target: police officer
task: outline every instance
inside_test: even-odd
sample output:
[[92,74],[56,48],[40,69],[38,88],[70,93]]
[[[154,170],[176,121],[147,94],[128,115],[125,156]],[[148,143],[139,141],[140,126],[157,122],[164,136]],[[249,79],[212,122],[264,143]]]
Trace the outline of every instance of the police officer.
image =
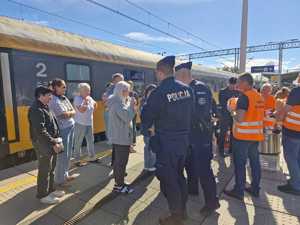
[[195,195],[199,195],[199,187],[198,189],[199,177],[205,199],[205,206],[200,210],[201,214],[207,215],[213,212],[220,207],[220,205],[217,197],[216,184],[213,172],[211,166],[211,159],[213,158],[212,149],[212,114],[213,100],[211,91],[204,83],[192,79],[191,72],[192,62],[181,64],[175,68],[176,73],[175,74],[176,79],[188,85],[192,88],[195,98],[195,104],[190,135],[190,149],[189,156],[186,163],[186,168],[188,180],[188,188],[189,194]]
[[[228,82],[228,86],[220,91],[219,93],[219,97],[220,111],[221,111],[220,116],[220,133],[218,137],[218,140],[219,152],[221,156],[226,156],[224,153],[224,145],[226,134],[229,129],[232,130],[233,121],[229,111],[227,109],[227,103],[230,98],[239,96],[239,92],[236,89],[237,78],[233,77],[231,77]],[[229,152],[231,152],[231,147],[232,133],[231,131],[230,143]]]
[[175,56],[171,56],[161,59],[157,64],[156,76],[160,84],[152,93],[144,106],[141,115],[143,128],[150,129],[154,124],[155,130],[155,135],[150,138],[150,145],[152,149],[156,154],[157,158],[156,167],[156,175],[160,182],[161,191],[167,199],[171,215],[165,218],[160,218],[158,222],[162,225],[182,225],[186,215],[187,189],[186,180],[183,173],[189,142],[189,136],[192,112],[194,103],[192,91],[188,86],[176,81],[174,77],[174,72]]

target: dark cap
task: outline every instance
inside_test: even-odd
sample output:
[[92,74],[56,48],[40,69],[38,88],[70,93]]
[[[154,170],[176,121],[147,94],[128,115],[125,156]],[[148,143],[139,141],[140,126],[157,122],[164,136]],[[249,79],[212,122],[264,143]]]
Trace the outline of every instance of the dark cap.
[[173,68],[175,64],[175,56],[168,56],[162,59],[157,63],[157,67],[162,66],[167,66]]
[[179,71],[181,69],[186,69],[191,70],[192,66],[192,62],[186,62],[188,63],[183,63],[175,67],[175,71]]

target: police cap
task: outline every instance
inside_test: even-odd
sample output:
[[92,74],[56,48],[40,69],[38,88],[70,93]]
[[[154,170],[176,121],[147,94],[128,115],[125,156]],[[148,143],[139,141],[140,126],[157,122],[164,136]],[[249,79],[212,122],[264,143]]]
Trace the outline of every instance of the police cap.
[[173,68],[175,64],[175,56],[169,56],[165,57],[162,59],[157,63],[157,67],[164,66],[168,67]]
[[192,62],[186,62],[188,63],[183,63],[175,67],[175,71],[179,71],[181,69],[186,69],[191,70],[192,66]]

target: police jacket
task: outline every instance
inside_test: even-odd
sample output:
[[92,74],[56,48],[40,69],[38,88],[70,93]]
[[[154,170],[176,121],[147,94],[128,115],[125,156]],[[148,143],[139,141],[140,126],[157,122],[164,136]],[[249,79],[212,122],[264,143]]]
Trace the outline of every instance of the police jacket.
[[193,107],[193,94],[191,89],[186,85],[180,82],[175,80],[176,79],[172,76],[163,80],[157,88],[152,92],[142,110],[141,117],[142,121],[142,125],[145,129],[149,129],[154,124],[156,134],[160,135],[173,136],[189,134],[192,115]]
[[42,154],[49,154],[53,153],[52,148],[52,146],[56,144],[56,138],[59,137],[59,130],[57,122],[55,118],[47,106],[43,104],[39,101],[37,99],[32,105],[29,110],[28,116],[30,127],[30,134],[32,141],[38,143],[42,146],[39,150],[45,152],[39,152]]
[[202,82],[195,80],[194,80],[190,83],[190,87],[192,88],[195,100],[195,104],[192,122],[192,128],[197,128],[201,129],[205,132],[210,130],[211,124],[211,119],[213,107],[213,101],[212,94],[208,86],[206,85]]

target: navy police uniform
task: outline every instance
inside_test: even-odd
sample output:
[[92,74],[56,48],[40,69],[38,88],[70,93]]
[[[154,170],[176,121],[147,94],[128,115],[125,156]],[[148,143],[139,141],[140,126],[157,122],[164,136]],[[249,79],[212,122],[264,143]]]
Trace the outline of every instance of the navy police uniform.
[[[155,152],[157,157],[156,168],[156,175],[160,182],[161,191],[167,199],[171,215],[182,217],[184,215],[187,201],[187,189],[186,180],[183,173],[189,142],[189,135],[193,105],[193,95],[192,91],[188,86],[176,81],[173,75],[161,81],[160,85],[153,91],[143,108],[141,115],[143,127],[149,129],[154,123],[155,131],[155,136],[151,137],[150,141],[151,149]],[[175,59],[173,58],[173,62],[172,67],[174,67]],[[167,58],[163,60],[171,60]]]
[[[215,209],[219,203],[218,202],[215,178],[211,166],[211,159],[213,158],[212,147],[212,124],[211,119],[213,108],[213,98],[210,89],[202,82],[194,80],[190,84],[194,94],[195,102],[194,111],[192,119],[192,125],[190,135],[190,151],[186,163],[186,167],[188,182],[188,193],[194,195],[199,195],[199,186],[198,188],[199,178],[202,187],[205,199],[205,206],[211,209]],[[184,64],[175,68],[176,72],[182,68],[191,69],[191,63],[187,64]]]

